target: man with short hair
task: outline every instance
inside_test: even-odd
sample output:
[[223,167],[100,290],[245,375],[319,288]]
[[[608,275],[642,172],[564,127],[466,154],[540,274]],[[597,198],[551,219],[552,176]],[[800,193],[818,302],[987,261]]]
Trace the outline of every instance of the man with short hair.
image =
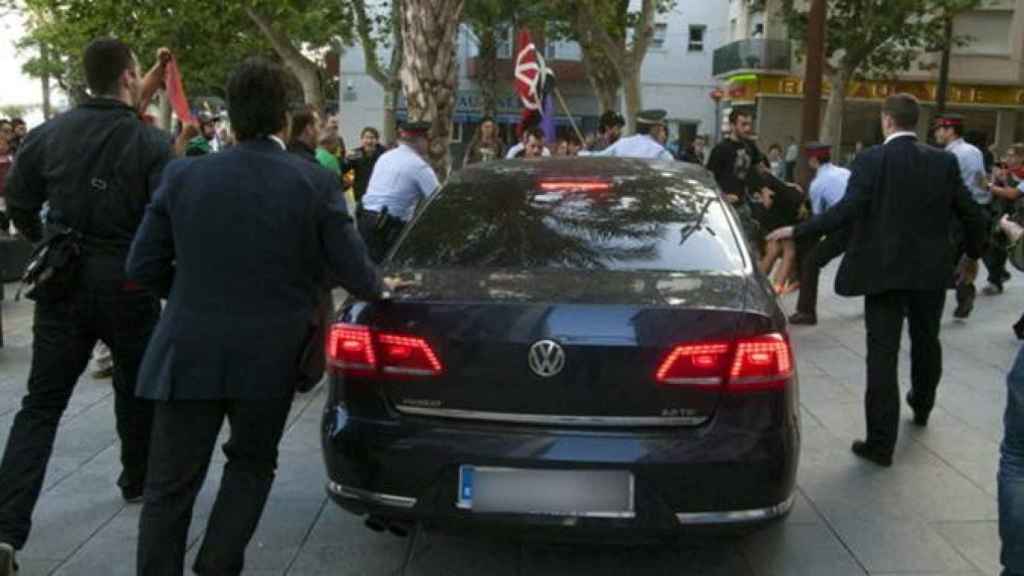
[[592,156],[609,156],[666,160],[675,160],[674,156],[666,149],[662,143],[666,138],[667,130],[664,124],[666,110],[645,110],[637,113],[637,131],[635,135],[619,139],[603,150],[591,153]]
[[601,116],[599,122],[599,134],[596,143],[590,149],[591,152],[600,152],[612,145],[621,137],[622,130],[625,125],[625,120],[622,115],[612,110],[607,110]]
[[953,250],[949,243],[950,223],[956,217],[965,227],[967,259],[960,264],[960,274],[968,274],[981,254],[988,232],[985,218],[965,188],[955,156],[919,143],[914,132],[921,111],[917,99],[908,93],[888,97],[882,106],[881,122],[886,144],[866,150],[854,162],[845,197],[827,211],[800,225],[784,227],[769,235],[769,241],[832,234],[851,226],[849,245],[836,278],[836,293],[845,296],[864,296],[867,342],[866,439],[853,442],[853,454],[884,467],[891,467],[898,434],[900,407],[898,375],[899,351],[904,320],[908,318],[911,344],[911,389],[907,397],[916,425],[926,427],[942,372],[942,353],[939,332],[948,283],[953,274]]
[[[161,307],[155,294],[126,279],[124,271],[129,248],[165,166],[173,154],[165,133],[142,122],[138,112],[141,76],[135,56],[127,45],[116,39],[98,39],[89,44],[83,54],[84,73],[91,99],[29,132],[8,177],[5,194],[9,211],[17,229],[35,243],[70,236],[80,252],[67,291],[38,292],[36,297],[32,361],[26,395],[12,425],[0,470],[0,576],[13,574],[13,549],[21,549],[29,535],[32,513],[41,490],[58,425],[98,340],[110,346],[114,359],[113,390],[122,469],[117,483],[126,502],[140,501],[147,471],[153,405],[135,395],[137,373],[148,341],[159,316]],[[45,225],[40,219],[40,209],[48,203]],[[157,64],[149,74],[163,74],[163,64]]]
[[230,424],[230,437],[222,448],[227,460],[214,504],[192,570],[201,575],[237,575],[243,571],[246,548],[258,524],[274,480],[279,444],[302,371],[299,360],[313,343],[315,310],[321,286],[333,279],[358,299],[378,300],[383,286],[349,217],[337,177],[285,151],[288,116],[288,79],[281,66],[261,58],[250,58],[234,69],[227,86],[229,118],[240,144],[220,154],[176,160],[168,166],[133,245],[127,266],[129,277],[167,297],[167,307],[141,365],[139,394],[156,402],[151,457],[139,530],[137,573],[141,576],[182,575],[193,506],[206,475],[225,418]]
[[[961,176],[974,202],[980,206],[984,215],[991,221],[990,207],[992,200],[982,154],[976,147],[963,140],[963,117],[955,114],[946,114],[937,118],[934,133],[936,141],[957,158]],[[972,277],[959,280],[956,286],[957,307],[954,311],[954,318],[967,319],[973,308],[976,292]],[[989,295],[1003,292],[1002,278],[993,276],[989,268],[991,288]],[[957,257],[962,256],[964,248],[962,234],[957,233]]]
[[705,161],[706,140],[704,136],[697,135],[688,147],[680,153],[679,160],[684,162],[703,165]]
[[[848,228],[823,237],[810,238],[800,244],[802,254],[800,272],[800,291],[795,313],[789,319],[790,323],[796,325],[813,325],[817,323],[816,312],[817,298],[820,270],[846,250],[849,237]],[[850,170],[833,165],[831,155],[831,145],[823,143],[815,142],[806,145],[805,149],[809,166],[814,172],[814,177],[810,185],[809,192],[812,213],[818,216],[842,200],[846,192]]]
[[430,198],[440,185],[437,176],[425,159],[429,146],[428,134],[430,127],[430,122],[409,122],[400,128],[398,146],[380,156],[370,178],[366,194],[362,197],[358,217],[359,230],[368,247],[371,259],[375,262],[381,262],[406,225],[411,220],[420,201]]
[[533,159],[542,158],[544,149],[544,134],[539,128],[535,127],[530,129],[526,133],[524,149],[517,155],[518,158]]
[[19,117],[11,118],[11,124],[13,131],[13,137],[10,142],[12,153],[16,153],[27,133],[27,125],[24,119]]
[[[520,126],[521,132],[520,141],[506,151],[505,158],[509,159],[518,158],[525,147],[529,133],[533,129],[540,129],[540,124],[541,118],[538,112],[529,112],[523,119]],[[546,157],[552,155],[546,146],[542,146],[542,155]]]

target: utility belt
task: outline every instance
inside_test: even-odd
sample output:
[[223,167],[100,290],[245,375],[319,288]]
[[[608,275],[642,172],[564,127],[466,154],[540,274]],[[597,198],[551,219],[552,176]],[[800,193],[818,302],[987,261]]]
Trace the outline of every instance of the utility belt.
[[370,210],[360,207],[357,212],[358,229],[367,246],[372,260],[376,263],[380,263],[401,234],[405,227],[405,221],[390,214],[387,206],[379,210]]

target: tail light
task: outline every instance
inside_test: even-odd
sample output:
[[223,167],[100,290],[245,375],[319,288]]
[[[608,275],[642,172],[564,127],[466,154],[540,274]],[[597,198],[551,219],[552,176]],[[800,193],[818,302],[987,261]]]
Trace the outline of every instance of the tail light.
[[443,371],[442,364],[435,352],[424,338],[418,336],[374,331],[365,326],[346,324],[337,324],[332,327],[328,340],[327,354],[329,363],[346,375],[371,376],[407,376],[420,377],[440,375]]
[[689,343],[676,346],[659,366],[654,378],[658,383],[667,386],[714,387],[725,386],[729,392],[740,392],[760,390],[778,390],[784,388],[793,375],[793,361],[791,349],[785,337],[778,333],[750,338],[745,338],[729,343]]

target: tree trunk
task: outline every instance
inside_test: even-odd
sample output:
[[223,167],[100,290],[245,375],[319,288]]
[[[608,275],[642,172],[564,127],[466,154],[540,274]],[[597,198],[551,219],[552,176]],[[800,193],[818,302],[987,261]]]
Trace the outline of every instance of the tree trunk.
[[642,108],[642,98],[640,72],[639,66],[628,74],[624,80],[624,96],[626,113],[625,117],[627,124],[628,133],[635,133],[636,129],[636,115]]
[[270,43],[288,70],[294,74],[302,87],[305,103],[321,111],[324,106],[324,98],[322,82],[318,66],[304,55],[291,41],[285,33],[274,27],[272,22],[251,7],[247,7],[246,12]]
[[382,134],[385,143],[395,142],[397,134],[397,123],[396,112],[401,86],[399,75],[403,58],[403,40],[400,28],[400,23],[404,0],[392,0],[390,10],[392,37],[390,61],[386,70],[382,66],[377,54],[377,42],[373,34],[373,22],[367,12],[364,0],[350,0],[356,17],[356,29],[362,46],[367,73],[384,89],[384,122]]
[[832,145],[832,157],[838,160],[841,156],[842,132],[846,104],[847,86],[850,75],[848,71],[838,70],[829,75],[832,86],[826,109],[821,136],[822,141]]
[[403,59],[400,76],[406,99],[409,119],[413,121],[427,121],[431,123],[428,159],[440,179],[445,179],[449,168],[449,156],[448,152],[455,101],[457,63],[456,58],[456,40],[465,0],[405,0],[400,20],[403,40]]
[[497,90],[498,86],[497,71],[498,60],[497,55],[497,45],[495,36],[494,27],[487,27],[480,33],[480,54],[478,60],[478,79],[480,84],[482,97],[482,112],[484,117],[495,117],[497,113]]
[[51,90],[50,81],[50,76],[48,72],[48,49],[45,43],[40,43],[39,48],[40,58],[43,63],[43,72],[40,79],[41,83],[42,97],[42,111],[45,120],[49,120],[52,116]]
[[384,86],[384,124],[382,134],[384,143],[389,144],[395,141],[397,136],[397,118],[396,109],[401,87],[392,87]]

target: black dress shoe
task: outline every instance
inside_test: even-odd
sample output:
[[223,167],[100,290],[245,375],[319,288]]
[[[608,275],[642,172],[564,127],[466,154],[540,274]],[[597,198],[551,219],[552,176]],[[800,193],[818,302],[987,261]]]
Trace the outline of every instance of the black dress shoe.
[[853,453],[859,457],[863,458],[883,467],[892,467],[892,454],[875,448],[862,440],[853,441],[852,448]]
[[789,323],[795,325],[817,325],[816,315],[802,312],[797,312],[789,317]]
[[920,409],[916,404],[912,392],[908,392],[906,399],[907,403],[912,409],[914,413],[913,422],[917,427],[926,427],[929,419],[929,412]]
[[122,496],[125,502],[131,504],[139,503],[143,501],[144,493],[144,488],[141,486],[130,486],[126,487],[121,487]]

